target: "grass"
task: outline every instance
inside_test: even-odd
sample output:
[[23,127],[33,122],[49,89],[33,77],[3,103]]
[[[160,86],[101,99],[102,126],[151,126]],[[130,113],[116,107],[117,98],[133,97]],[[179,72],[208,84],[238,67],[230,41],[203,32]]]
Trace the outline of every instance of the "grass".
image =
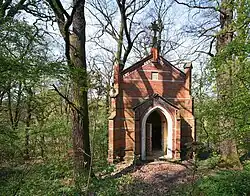
[[[72,163],[65,161],[60,160],[56,161],[50,161],[26,164],[11,168],[0,168],[0,195],[3,196],[15,195],[30,196],[37,195],[35,196],[54,195],[73,195],[71,196],[84,195],[86,192],[86,179],[82,178],[78,183],[74,183],[73,176]],[[244,164],[244,170],[239,171],[225,170],[216,171],[209,169],[213,172],[200,178],[192,184],[184,184],[173,187],[172,192],[168,195],[184,195],[223,196],[245,196],[250,195],[250,162]],[[112,167],[106,165],[102,168],[98,165],[98,171],[100,171],[108,177],[102,178],[98,176],[96,179],[91,179],[89,187],[89,192],[99,196],[131,195],[135,195],[135,190],[140,192],[145,190],[137,190],[140,187],[133,187],[133,180],[131,175],[125,175],[119,178],[113,178],[108,175],[112,172]],[[132,193],[122,192],[125,190],[130,190]],[[124,188],[132,186],[129,189]]]
[[240,170],[218,170],[220,171],[210,170],[212,174],[208,174],[198,179],[193,185],[189,184],[183,185],[179,187],[176,188],[170,195],[183,195],[201,196],[199,195],[206,196],[249,196],[250,194],[250,162],[246,162],[244,165],[244,169],[239,171]]
[[38,195],[36,196],[43,195],[73,195],[75,191],[75,187],[70,184],[65,184],[64,181],[72,176],[72,172],[69,168],[71,167],[66,163],[62,164],[59,162],[54,163],[52,162],[44,162],[40,163],[26,164],[13,168],[9,168],[1,169],[0,187],[0,191],[1,195],[5,196],[14,195],[25,195],[29,196]]
[[198,193],[203,193],[203,195],[224,196],[238,196],[236,195],[242,196],[246,195],[244,196],[250,195],[250,172],[245,170],[241,171],[220,171],[218,172],[214,175],[206,177],[197,182],[197,189]]
[[[82,176],[76,184],[73,179],[73,172],[71,163],[66,161],[59,160],[57,161],[49,161],[37,163],[31,163],[18,166],[13,168],[9,168],[5,167],[0,169],[0,196],[20,195],[21,196],[37,196],[70,195],[74,196],[81,195],[85,195],[86,191],[87,183],[87,179]],[[107,196],[120,195],[119,192],[122,188],[124,184],[128,184],[130,180],[130,176],[124,176],[120,178],[112,178],[108,177],[104,178],[91,179],[89,187],[89,192],[99,196]],[[104,165],[103,169],[103,173],[110,173],[113,169]],[[102,170],[99,166],[98,171]]]

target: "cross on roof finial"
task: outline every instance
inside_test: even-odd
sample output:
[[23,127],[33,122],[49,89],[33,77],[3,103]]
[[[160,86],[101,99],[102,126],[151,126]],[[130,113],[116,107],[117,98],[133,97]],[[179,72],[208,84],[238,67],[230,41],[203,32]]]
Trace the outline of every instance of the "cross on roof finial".
[[154,23],[151,23],[150,29],[152,29],[154,33],[153,39],[152,42],[152,47],[158,48],[157,47],[157,32],[161,31],[160,30],[160,28],[159,23],[158,25],[156,21],[152,22]]

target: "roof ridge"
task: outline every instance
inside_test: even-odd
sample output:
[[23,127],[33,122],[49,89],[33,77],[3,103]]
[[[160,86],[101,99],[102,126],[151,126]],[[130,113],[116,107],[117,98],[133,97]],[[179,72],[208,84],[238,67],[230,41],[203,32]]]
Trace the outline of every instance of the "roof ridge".
[[[135,63],[127,68],[121,71],[122,76],[123,75],[131,71],[133,71],[138,67],[140,66],[145,62],[151,59],[152,57],[153,59],[153,55],[151,54],[150,54],[139,61]],[[167,60],[162,56],[159,57],[162,59],[163,63],[165,66],[168,65],[175,69],[175,70],[179,72],[183,75],[185,76],[186,74],[182,71],[176,67]]]

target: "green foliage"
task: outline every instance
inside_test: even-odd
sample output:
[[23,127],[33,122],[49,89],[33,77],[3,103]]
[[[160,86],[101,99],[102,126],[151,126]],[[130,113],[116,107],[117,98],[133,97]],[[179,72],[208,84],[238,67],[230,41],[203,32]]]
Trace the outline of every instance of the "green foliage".
[[212,169],[216,168],[216,165],[217,167],[220,160],[220,155],[216,154],[218,153],[213,153],[211,157],[205,160],[203,160],[198,162],[198,166],[201,168],[207,168]]
[[95,195],[106,196],[110,196],[121,195],[121,191],[123,190],[124,186],[132,182],[131,176],[125,175],[119,178],[110,177],[111,172],[113,171],[113,167],[103,167],[102,176],[107,176],[105,177],[90,178],[90,183],[87,190],[87,180],[87,176],[81,176],[81,180],[79,177],[78,182],[74,182],[74,175],[72,162],[70,160],[62,159],[52,159],[48,161],[39,160],[33,161],[26,164],[15,167],[10,168],[8,167],[0,169],[0,175],[2,176],[0,179],[0,192],[2,196],[16,195],[31,196],[36,195],[40,196],[47,195],[82,195],[86,193],[86,190],[90,193],[94,193]]
[[[50,46],[51,45],[44,33],[43,29],[38,26],[28,24],[24,21],[12,20],[7,20],[1,24],[0,33],[0,163],[0,195],[81,195],[87,192],[99,195],[121,195],[133,180],[131,176],[125,175],[119,178],[110,177],[115,167],[107,164],[108,140],[108,119],[106,90],[108,89],[103,83],[103,79],[98,71],[87,73],[79,69],[68,70],[66,63],[56,61]],[[236,13],[235,18],[229,29],[235,32],[234,40],[222,49],[202,71],[200,78],[196,77],[197,86],[194,90],[196,101],[195,111],[196,109],[198,139],[212,149],[217,149],[221,132],[227,137],[236,138],[238,150],[244,153],[250,150],[250,112],[250,68],[249,55],[250,51],[249,36],[249,3],[245,0],[236,0],[232,5]],[[88,78],[88,86],[90,94],[89,100],[89,111],[91,146],[93,157],[93,170],[97,177],[89,179],[91,184],[87,184],[88,176],[81,176],[75,181],[71,157],[67,152],[71,147],[71,130],[70,108],[67,102],[56,94],[51,88],[51,84],[56,83],[62,93],[71,100],[72,96],[69,92],[71,85],[68,81],[69,75],[72,79],[84,81]],[[183,195],[187,194],[200,195],[245,195],[250,194],[250,163],[245,161],[245,169],[241,171],[221,171],[202,178],[193,185],[182,187],[182,193],[177,188],[172,195]],[[224,102],[218,102],[217,97],[216,74],[227,71],[231,68],[231,89],[225,88],[225,91],[230,91],[230,96],[226,98]],[[218,164],[220,157],[215,154],[211,158],[199,162],[200,166],[206,168],[215,168]],[[224,130],[219,130],[218,122],[222,119],[233,119],[233,125],[228,127]],[[143,190],[135,190],[132,194],[143,193]],[[221,35],[228,29],[224,29],[216,35]]]
[[248,160],[244,162],[244,166],[243,164],[245,170],[249,172],[250,172],[250,160]]
[[3,176],[0,180],[0,189],[1,195],[23,195],[27,196],[40,195],[75,195],[76,191],[72,183],[73,182],[72,177],[73,172],[71,163],[67,161],[62,161],[44,162],[40,160],[41,163],[31,163],[19,166],[15,168],[9,168],[1,169],[0,171]]
[[65,64],[54,61],[48,40],[42,29],[35,25],[33,26],[28,24],[24,21],[12,20],[1,24],[0,35],[0,60],[0,130],[1,154],[0,163],[7,162],[12,163],[17,161],[21,162],[28,152],[33,159],[41,155],[44,158],[55,154],[59,156],[59,151],[65,153],[69,145],[69,134],[70,124],[68,114],[62,111],[67,107],[58,96],[50,87],[52,83],[57,83],[62,79],[67,78]]
[[199,102],[197,101],[195,109],[196,113],[197,123],[197,137],[199,141],[205,143],[206,145],[215,149],[217,148],[217,144],[219,139],[218,136],[218,120],[221,110],[218,109],[220,106],[214,97],[207,97],[203,98],[200,99],[202,99],[201,103],[199,100]]
[[127,175],[124,175],[123,177],[117,178],[108,177],[103,179],[97,179],[93,180],[90,188],[90,192],[94,193],[99,196],[116,196],[124,194],[123,191],[125,186],[131,183],[132,181],[132,180],[131,176]]
[[64,71],[67,67],[63,64],[52,61],[51,51],[50,50],[48,41],[44,35],[42,29],[39,29],[24,22],[18,21],[13,21],[1,25],[0,44],[0,57],[1,61],[0,65],[0,84],[10,80],[15,81],[23,81],[28,80],[29,83],[33,83],[38,80],[42,77],[50,75],[51,76],[58,76],[60,71],[60,74],[67,73]]
[[90,129],[91,147],[93,151],[93,163],[96,169],[100,168],[102,171],[102,167],[106,167],[107,165],[107,159],[108,153],[107,155],[108,149],[108,125],[107,127],[108,120],[107,107],[105,102],[102,98],[98,97],[99,98],[92,99],[89,103],[89,111],[90,125]]
[[[5,124],[1,124],[0,127],[0,150],[1,148],[0,155],[0,164],[9,163],[13,163],[13,160],[18,158],[18,156],[20,160],[20,154],[22,153],[19,144],[20,138],[18,137],[18,133],[17,131],[13,131],[11,127],[10,126]],[[19,159],[18,161],[20,161]]]
[[200,191],[203,195],[220,196],[224,196],[249,195],[250,191],[250,172],[245,170],[241,171],[221,171],[213,175],[206,177],[205,177],[197,183],[198,191],[199,193]]
[[[56,117],[52,116],[47,118],[43,125],[37,124],[33,124],[29,129],[29,145],[30,155],[32,158],[41,157],[46,158],[54,158],[59,157],[59,158],[65,154],[69,148],[71,144],[70,137],[70,125],[67,121],[66,116]],[[10,127],[7,131],[7,127],[3,127],[6,133],[0,134],[0,141],[1,153],[0,151],[1,156],[0,163],[8,162],[10,164],[16,161],[21,162],[23,158],[23,154],[26,148],[24,140],[25,136],[25,132],[26,130],[25,125],[19,125],[18,129],[14,130]],[[45,137],[43,142],[42,137]],[[42,149],[44,154],[42,155]]]
[[200,195],[207,196],[246,196],[250,194],[250,171],[249,162],[244,164],[244,170],[234,171],[236,170],[224,170],[218,171],[210,170],[210,173],[205,175],[204,174],[197,180],[193,183],[184,184],[173,188],[170,194],[174,196],[183,195],[183,196],[188,195],[196,196]]
[[[217,51],[216,55],[208,62],[206,67],[201,70],[202,72],[195,82],[199,84],[194,90],[196,99],[195,112],[197,120],[197,135],[198,140],[205,143],[214,150],[218,150],[222,141],[229,139],[236,141],[239,153],[244,153],[249,152],[250,148],[249,135],[250,137],[250,120],[249,115],[250,107],[250,96],[249,92],[250,88],[250,65],[249,56],[250,52],[249,29],[249,1],[242,0],[238,0],[233,2],[224,1],[223,4],[224,7],[232,8],[234,15],[233,21],[228,25],[224,25],[224,27],[218,31],[217,36],[223,36],[227,31],[234,32],[233,40],[224,40],[223,48]],[[238,159],[235,155],[233,159]],[[210,92],[206,90],[210,88]]]

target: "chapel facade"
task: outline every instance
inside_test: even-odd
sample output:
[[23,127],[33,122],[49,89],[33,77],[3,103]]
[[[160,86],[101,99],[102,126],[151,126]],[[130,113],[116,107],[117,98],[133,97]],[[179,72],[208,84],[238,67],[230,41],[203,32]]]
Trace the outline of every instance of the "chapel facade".
[[109,161],[112,162],[117,159],[121,160],[125,160],[138,158],[142,160],[149,160],[153,158],[178,159],[185,159],[187,155],[186,144],[195,141],[195,122],[193,110],[193,100],[191,94],[191,77],[192,67],[191,63],[186,64],[183,71],[174,66],[169,62],[158,54],[157,48],[152,48],[151,54],[133,65],[125,69],[120,72],[118,64],[114,66],[114,83],[111,95],[111,114],[109,118],[109,150],[108,148]]

